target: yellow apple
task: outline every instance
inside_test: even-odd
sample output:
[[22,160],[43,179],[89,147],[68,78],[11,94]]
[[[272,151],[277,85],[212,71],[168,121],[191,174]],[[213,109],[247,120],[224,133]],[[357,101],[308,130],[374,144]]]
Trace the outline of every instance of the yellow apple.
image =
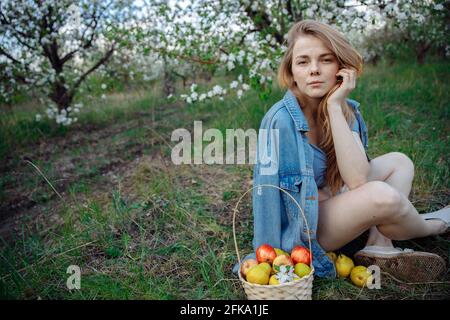
[[274,248],[275,252],[276,252],[277,256],[282,255],[290,256],[289,255],[289,254],[281,249],[277,248]]
[[250,283],[254,284],[267,285],[269,281],[269,273],[267,273],[264,269],[264,268],[259,265],[257,265],[249,269],[246,277],[246,280]]
[[372,276],[370,272],[368,271],[366,267],[362,266],[357,266],[352,269],[350,276],[351,281],[357,286],[361,288],[372,282]]
[[258,265],[267,273],[270,274],[272,269],[272,268],[270,264],[266,262],[263,262]]
[[297,276],[301,278],[310,274],[311,272],[311,268],[307,265],[303,263],[297,263],[294,268],[294,272]]
[[279,280],[277,279],[275,275],[272,275],[269,280],[269,285],[277,285],[279,284]]
[[335,264],[337,273],[341,278],[347,278],[350,274],[352,270],[354,267],[354,263],[352,259],[348,257],[343,254],[340,254],[337,259]]

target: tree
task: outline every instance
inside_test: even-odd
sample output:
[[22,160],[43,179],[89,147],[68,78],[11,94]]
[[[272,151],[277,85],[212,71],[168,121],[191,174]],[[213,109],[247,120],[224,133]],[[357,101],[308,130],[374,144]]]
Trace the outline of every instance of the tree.
[[67,125],[77,119],[70,114],[75,113],[79,110],[71,106],[78,89],[88,76],[109,60],[115,50],[121,46],[122,39],[132,27],[127,24],[134,11],[131,1],[47,0],[3,0],[0,5],[0,29],[3,36],[0,45],[0,61],[4,69],[5,76],[1,78],[0,93],[4,100],[8,100],[13,90],[37,90],[51,101],[47,114],[51,118],[55,118],[57,123]]
[[285,49],[285,36],[293,22],[306,18],[313,18],[330,24],[345,31],[363,29],[366,24],[364,20],[365,12],[357,10],[356,6],[346,5],[344,0],[336,1],[326,0],[314,1],[310,0],[302,1],[256,1],[240,0],[218,1],[194,0],[173,5],[151,1],[146,3],[146,7],[159,6],[157,10],[149,10],[150,14],[157,12],[157,16],[145,15],[144,20],[152,21],[152,28],[148,28],[149,23],[142,23],[139,32],[139,38],[146,40],[139,43],[148,50],[157,52],[169,59],[182,60],[201,65],[212,70],[221,70],[234,73],[236,77],[227,89],[215,84],[208,92],[199,93],[196,85],[189,95],[185,94],[180,96],[189,103],[233,92],[240,98],[250,87],[256,88],[262,99],[266,98],[270,92],[274,72]]
[[[237,79],[231,81],[228,89],[215,85],[209,92],[202,93],[191,89],[191,93],[179,96],[189,103],[226,94],[234,90],[239,98],[250,85],[258,91],[262,99],[266,97],[270,91],[273,76],[285,48],[284,43],[288,29],[294,22],[304,19],[314,19],[328,24],[345,34],[362,54],[366,61],[375,61],[388,52],[404,47],[403,42],[407,43],[415,49],[418,63],[422,63],[426,52],[433,46],[441,47],[448,44],[448,0],[430,0],[419,1],[407,0],[387,0],[333,1],[329,0],[281,1],[270,0],[262,1],[239,0],[219,1],[194,0],[182,6],[167,6],[162,10],[159,19],[171,22],[170,26],[165,26],[164,32],[155,32],[152,43],[158,43],[157,50],[172,57],[206,65],[215,65],[220,69],[233,72],[238,75]],[[366,42],[369,36],[381,39],[380,43]],[[391,44],[382,42],[391,39]],[[401,39],[402,43],[396,44],[397,39]],[[389,34],[389,39],[384,36]]]
[[398,46],[409,45],[416,55],[416,60],[418,64],[423,64],[427,53],[433,48],[438,48],[448,46],[448,42],[450,11],[450,1],[446,0],[425,0],[421,1],[407,0],[394,0],[390,1],[382,0],[359,0],[373,12],[381,15],[384,26],[384,32],[393,35],[399,39]]
[[[264,100],[270,92],[275,71],[286,48],[285,43],[287,32],[293,23],[302,19],[314,19],[328,24],[345,34],[363,55],[365,59],[375,61],[396,48],[395,42],[398,38],[416,49],[419,64],[423,61],[426,53],[433,47],[448,48],[447,32],[448,26],[448,0],[361,0],[357,1],[329,0],[278,1],[274,0],[194,0],[181,2],[160,0],[142,0],[139,9],[129,0],[89,1],[23,0],[16,2],[6,0],[0,7],[0,26],[4,36],[0,44],[0,70],[4,71],[0,79],[2,96],[23,88],[39,88],[54,102],[47,115],[56,118],[58,123],[70,124],[69,113],[79,110],[70,106],[80,85],[94,71],[105,68],[108,74],[131,79],[138,74],[147,79],[162,71],[166,84],[166,95],[174,91],[171,82],[174,76],[181,77],[186,84],[194,72],[184,71],[193,70],[212,73],[219,72],[231,73],[234,78],[224,87],[213,83],[205,92],[200,92],[200,86],[191,86],[190,93],[179,96],[188,103],[233,93],[239,98],[252,86]],[[112,60],[112,64],[106,68],[101,67]],[[387,34],[392,41],[386,45]]]

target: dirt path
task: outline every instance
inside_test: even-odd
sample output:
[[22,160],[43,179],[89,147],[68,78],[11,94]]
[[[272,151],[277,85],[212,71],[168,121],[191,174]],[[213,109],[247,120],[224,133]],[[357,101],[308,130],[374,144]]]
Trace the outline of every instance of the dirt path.
[[22,217],[33,220],[41,213],[48,210],[57,211],[62,204],[61,200],[44,179],[31,164],[32,163],[38,167],[64,199],[69,199],[71,194],[76,193],[77,188],[93,187],[96,192],[108,191],[115,182],[128,171],[136,166],[142,156],[161,152],[161,147],[170,143],[170,137],[172,130],[189,122],[190,116],[183,107],[175,104],[161,106],[152,110],[138,112],[129,120],[101,127],[97,127],[87,124],[74,128],[64,137],[54,137],[38,141],[33,145],[24,147],[20,146],[9,155],[1,169],[0,174],[8,177],[2,191],[4,200],[0,205],[0,236],[6,238],[18,231],[20,221]]

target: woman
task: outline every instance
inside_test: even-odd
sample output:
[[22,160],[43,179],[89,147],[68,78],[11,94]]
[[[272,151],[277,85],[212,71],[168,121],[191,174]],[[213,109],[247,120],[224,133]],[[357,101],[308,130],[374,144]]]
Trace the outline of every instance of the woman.
[[[341,251],[359,239],[367,230],[368,236],[366,247],[355,254],[356,263],[367,265],[378,264],[381,269],[408,281],[427,281],[440,276],[446,269],[444,260],[436,254],[394,248],[391,240],[404,240],[440,234],[448,230],[450,207],[430,214],[420,215],[408,199],[414,174],[413,162],[405,155],[395,151],[370,160],[367,154],[367,129],[359,109],[359,103],[348,98],[362,70],[362,58],[341,34],[327,25],[311,20],[304,20],[294,24],[288,33],[287,48],[279,69],[279,80],[281,87],[289,88],[285,97],[271,108],[262,119],[261,128],[271,132],[265,137],[259,137],[257,159],[254,169],[253,212],[254,218],[254,250],[264,242],[288,251],[298,244],[308,246],[311,238],[314,267],[318,276],[334,276],[332,264],[324,253],[328,251]],[[283,191],[261,185],[273,185],[278,186],[295,198],[301,206],[307,221],[303,220],[296,205]],[[270,167],[269,173],[262,171]]]

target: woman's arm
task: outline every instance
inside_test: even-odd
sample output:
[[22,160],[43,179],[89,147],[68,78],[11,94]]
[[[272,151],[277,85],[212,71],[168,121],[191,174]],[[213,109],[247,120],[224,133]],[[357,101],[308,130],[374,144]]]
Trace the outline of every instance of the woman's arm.
[[350,189],[354,189],[367,182],[367,178],[369,173],[370,167],[369,163],[364,152],[362,152],[360,147],[348,125],[345,118],[340,105],[328,106],[332,134],[339,171],[344,182],[348,187]]

